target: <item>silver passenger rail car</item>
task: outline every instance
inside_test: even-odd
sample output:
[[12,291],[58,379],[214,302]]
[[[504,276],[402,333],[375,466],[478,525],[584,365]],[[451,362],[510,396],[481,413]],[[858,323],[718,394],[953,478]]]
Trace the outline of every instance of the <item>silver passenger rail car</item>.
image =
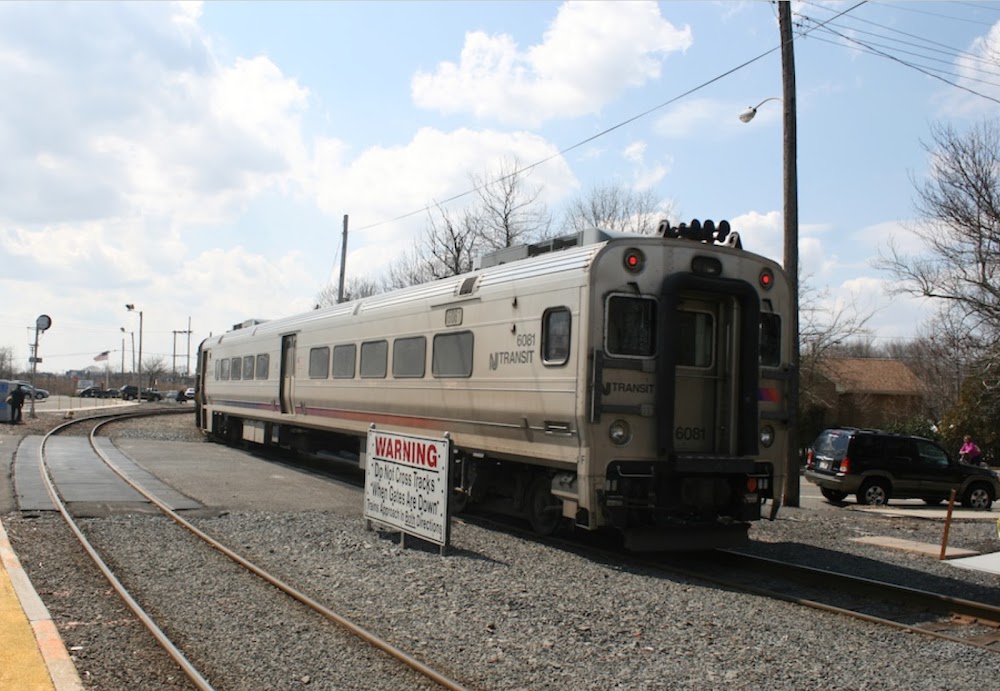
[[787,450],[792,308],[787,280],[777,263],[743,250],[727,222],[674,226],[662,222],[657,235],[626,235],[594,230],[540,244],[510,248],[488,257],[471,273],[272,321],[250,321],[200,344],[196,418],[206,434],[232,442],[248,442],[352,459],[364,468],[365,437],[372,422],[384,430],[427,435],[450,433],[456,447],[453,505],[478,504],[524,516],[543,535],[567,523],[587,530],[616,529],[632,550],[703,548],[745,539],[749,523],[761,518],[761,506],[783,482],[780,473]]

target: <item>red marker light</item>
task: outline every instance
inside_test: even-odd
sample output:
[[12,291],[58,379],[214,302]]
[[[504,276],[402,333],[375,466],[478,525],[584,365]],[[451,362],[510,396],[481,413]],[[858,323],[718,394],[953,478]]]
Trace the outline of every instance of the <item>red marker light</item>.
[[623,261],[625,269],[630,273],[636,274],[641,272],[644,268],[645,260],[644,254],[638,249],[633,248],[626,250]]
[[760,272],[759,278],[759,283],[765,290],[769,290],[773,285],[773,274],[769,269],[765,269]]

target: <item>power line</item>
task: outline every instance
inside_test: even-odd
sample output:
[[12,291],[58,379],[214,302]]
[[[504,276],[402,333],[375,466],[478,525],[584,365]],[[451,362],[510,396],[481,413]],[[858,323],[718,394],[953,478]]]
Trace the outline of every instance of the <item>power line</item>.
[[827,26],[826,30],[838,36],[844,40],[865,48],[869,51],[877,55],[888,59],[915,70],[931,78],[936,79],[956,88],[960,89],[972,94],[994,102],[1000,105],[1000,99],[987,95],[936,74],[931,70],[922,67],[875,48],[869,44],[836,31]]
[[[481,190],[487,185],[496,183],[532,170],[544,164],[651,114],[707,87],[739,71],[781,49],[780,44],[678,95],[572,145],[560,150],[553,154],[501,177],[437,202],[436,205],[443,205],[462,198]],[[420,208],[389,219],[359,227],[355,232],[367,230],[402,220],[430,210],[430,204]],[[868,0],[863,0],[837,14],[807,31],[813,31],[836,19],[849,13],[868,2]]]
[[893,10],[907,12],[940,18],[949,19],[955,21],[962,22],[984,26],[993,26],[993,22],[988,22],[960,17],[923,10],[919,10],[901,5],[897,3],[888,4],[872,0],[873,4],[877,4],[886,7],[892,7]]

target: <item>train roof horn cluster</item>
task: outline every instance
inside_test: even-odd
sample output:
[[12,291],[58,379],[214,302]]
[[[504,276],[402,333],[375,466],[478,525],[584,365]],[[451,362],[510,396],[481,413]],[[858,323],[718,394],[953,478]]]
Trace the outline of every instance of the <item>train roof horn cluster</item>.
[[702,222],[695,218],[688,224],[682,223],[678,226],[672,226],[667,218],[660,222],[656,233],[664,237],[685,239],[732,247],[736,249],[742,249],[742,244],[738,233],[733,231],[728,221],[722,220],[716,225],[714,221],[709,219]]

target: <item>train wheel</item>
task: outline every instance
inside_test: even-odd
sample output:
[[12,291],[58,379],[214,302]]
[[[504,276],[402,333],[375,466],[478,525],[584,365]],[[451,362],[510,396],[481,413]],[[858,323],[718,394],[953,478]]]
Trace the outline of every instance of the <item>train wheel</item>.
[[458,514],[464,512],[468,505],[468,494],[462,489],[452,488],[450,499],[450,510],[452,514]]
[[528,517],[534,531],[538,534],[544,536],[552,535],[558,528],[562,518],[562,502],[551,494],[551,481],[546,475],[540,475],[533,480],[528,490]]

